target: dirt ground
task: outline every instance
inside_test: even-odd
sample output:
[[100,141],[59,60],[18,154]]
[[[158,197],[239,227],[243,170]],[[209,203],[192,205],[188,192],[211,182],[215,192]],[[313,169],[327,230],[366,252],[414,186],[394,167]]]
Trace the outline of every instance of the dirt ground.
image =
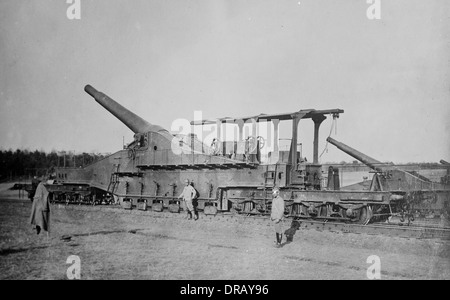
[[[273,246],[274,235],[272,227],[259,224],[250,224],[216,218],[211,220],[204,217],[197,221],[183,219],[183,215],[177,216],[166,213],[156,216],[154,212],[128,211],[114,208],[52,205],[52,231],[49,239],[44,235],[36,235],[28,223],[31,206],[30,200],[7,199],[0,197],[0,279],[67,279],[66,273],[71,264],[66,262],[70,255],[78,255],[81,262],[81,279],[186,279],[190,280],[281,279],[367,279],[367,269],[372,265],[366,261],[370,255],[377,255],[381,262],[381,279],[450,279],[450,241],[396,238],[358,234],[323,232],[312,230],[298,230],[293,241],[278,249]],[[62,236],[72,235],[71,239],[63,240]]]

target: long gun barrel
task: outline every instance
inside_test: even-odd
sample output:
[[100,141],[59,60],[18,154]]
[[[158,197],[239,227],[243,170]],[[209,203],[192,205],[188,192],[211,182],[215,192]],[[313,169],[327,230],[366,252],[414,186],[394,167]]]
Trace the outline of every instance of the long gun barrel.
[[384,164],[379,161],[372,158],[346,145],[342,143],[337,141],[330,137],[329,138],[328,136],[327,141],[335,146],[339,149],[353,157],[373,169],[379,172],[380,172],[384,171],[379,167]]
[[135,133],[144,133],[149,131],[158,132],[167,132],[167,130],[157,125],[154,125],[149,123],[124,107],[103,93],[98,91],[90,85],[86,85],[84,90],[90,95],[101,105],[112,114],[121,121],[129,128]]
[[446,165],[450,165],[450,163],[442,159],[440,161],[441,164]]

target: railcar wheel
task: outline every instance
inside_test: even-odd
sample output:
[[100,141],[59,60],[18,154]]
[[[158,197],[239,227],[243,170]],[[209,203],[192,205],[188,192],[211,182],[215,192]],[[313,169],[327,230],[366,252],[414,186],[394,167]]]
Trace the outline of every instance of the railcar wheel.
[[307,210],[308,214],[308,216],[313,218],[317,216],[318,214],[318,209],[312,204],[310,204]]
[[364,224],[364,225],[368,224],[371,219],[373,215],[372,209],[368,206],[365,206],[360,209],[360,215],[358,223],[360,224]]
[[317,214],[321,217],[328,217],[328,205],[321,205],[319,208],[319,214]]

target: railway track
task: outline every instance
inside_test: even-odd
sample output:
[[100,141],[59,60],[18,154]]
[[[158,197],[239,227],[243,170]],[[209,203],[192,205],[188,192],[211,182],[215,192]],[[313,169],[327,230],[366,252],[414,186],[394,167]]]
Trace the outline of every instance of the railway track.
[[[373,223],[365,225],[361,224],[335,222],[323,220],[292,218],[288,217],[283,220],[285,229],[294,228],[304,230],[311,230],[338,232],[358,234],[379,235],[394,237],[425,239],[435,239],[450,240],[450,227],[445,227],[435,220],[417,221],[417,225],[415,223],[400,225],[384,223]],[[135,208],[130,210],[126,210],[117,205],[68,205],[53,203],[57,208],[62,209],[85,210],[90,211],[94,210],[143,215],[155,218],[155,221],[170,219],[182,219],[186,217],[184,213],[173,213],[166,210],[159,212],[152,211],[151,209],[145,210],[139,210]],[[268,216],[261,216],[246,214],[222,213],[215,215],[207,215],[199,211],[199,219],[195,222],[228,222],[232,224],[244,225],[273,226]]]
[[392,225],[384,223],[374,223],[366,225],[345,223],[328,222],[309,220],[302,220],[300,223],[300,228],[305,229],[314,229],[322,231],[323,230],[358,234],[381,235],[395,237],[409,238],[428,239],[433,238],[446,240],[450,240],[450,228],[446,227],[431,227],[408,225],[410,226],[400,225]]

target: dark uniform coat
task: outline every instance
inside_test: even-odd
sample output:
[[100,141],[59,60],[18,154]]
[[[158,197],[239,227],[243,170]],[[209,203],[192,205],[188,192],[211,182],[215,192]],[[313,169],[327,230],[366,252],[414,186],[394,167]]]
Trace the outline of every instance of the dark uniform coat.
[[49,231],[50,211],[49,194],[42,181],[38,186],[35,193],[33,200],[31,214],[30,219],[30,223],[35,227],[39,226],[42,230]]

